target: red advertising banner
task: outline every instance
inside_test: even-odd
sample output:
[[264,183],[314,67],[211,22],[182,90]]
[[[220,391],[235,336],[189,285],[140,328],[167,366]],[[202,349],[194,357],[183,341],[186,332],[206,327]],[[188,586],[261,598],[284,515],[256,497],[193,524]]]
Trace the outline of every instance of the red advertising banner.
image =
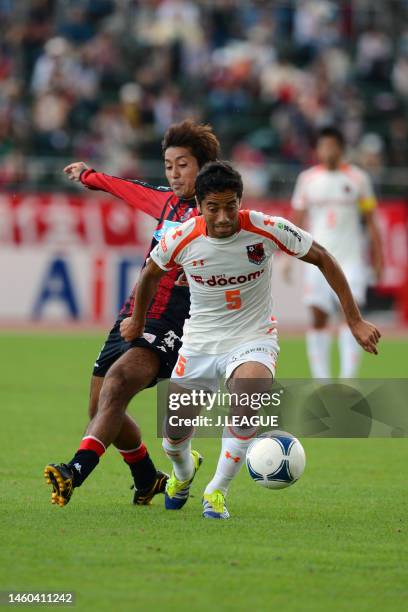
[[408,205],[401,202],[396,202],[381,206],[378,212],[380,221],[379,225],[381,233],[385,262],[384,278],[381,284],[380,289],[385,291],[389,290],[394,291],[399,288],[405,283],[408,266]]
[[137,246],[144,246],[151,238],[151,228],[146,225],[146,215],[109,196],[53,194],[36,195],[26,194],[8,195],[10,194],[0,194],[0,244],[31,245],[46,245],[65,246],[69,245],[102,246],[115,248]]
[[[134,209],[115,198],[99,194],[58,194],[0,194],[0,246],[51,246],[55,247],[76,246],[103,248],[103,250],[140,247],[144,247],[150,242],[154,221],[141,212]],[[386,266],[383,282],[381,288],[385,291],[396,291],[404,282],[408,265],[408,205],[403,201],[391,201],[381,205],[378,212],[383,241]],[[258,200],[248,200],[243,203],[246,208],[252,208],[272,214],[286,216],[291,215],[288,201]]]

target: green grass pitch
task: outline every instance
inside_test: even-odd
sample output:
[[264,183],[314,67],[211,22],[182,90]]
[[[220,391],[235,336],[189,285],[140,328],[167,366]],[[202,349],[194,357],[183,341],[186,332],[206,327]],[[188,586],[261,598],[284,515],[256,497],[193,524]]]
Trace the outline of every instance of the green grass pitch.
[[[201,493],[214,468],[219,449],[219,440],[197,440],[195,445],[206,457],[193,488],[193,496],[181,512],[165,512],[162,499],[156,498],[152,507],[132,507],[129,472],[115,450],[110,448],[94,473],[63,510],[50,504],[50,489],[44,483],[42,473],[45,463],[70,460],[85,427],[89,372],[103,338],[96,334],[70,335],[27,335],[10,333],[1,334],[2,360],[0,379],[1,431],[1,492],[0,515],[1,554],[0,589],[28,591],[75,591],[77,610],[215,610],[236,612],[242,610],[329,611],[403,610],[408,600],[407,558],[408,530],[408,448],[406,439],[324,440],[303,439],[308,461],[306,471],[299,483],[284,491],[265,491],[251,482],[244,468],[232,487],[229,498],[230,522],[209,522],[201,518]],[[361,375],[368,377],[407,377],[407,343],[402,340],[383,340],[379,357],[365,355]],[[133,402],[131,409],[143,426],[146,441],[160,468],[170,469],[155,436],[155,393],[147,390]],[[309,376],[302,340],[282,340],[278,374],[282,377]]]

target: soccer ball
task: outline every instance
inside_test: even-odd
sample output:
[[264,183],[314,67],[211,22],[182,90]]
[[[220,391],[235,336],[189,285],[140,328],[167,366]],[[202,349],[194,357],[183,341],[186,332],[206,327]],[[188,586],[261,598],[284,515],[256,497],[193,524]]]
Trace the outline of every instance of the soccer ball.
[[303,473],[306,461],[305,453],[302,445],[297,438],[287,432],[277,430],[263,434],[254,440],[247,449],[246,458],[246,463],[250,476],[257,484],[270,489],[280,489],[288,487],[298,480]]

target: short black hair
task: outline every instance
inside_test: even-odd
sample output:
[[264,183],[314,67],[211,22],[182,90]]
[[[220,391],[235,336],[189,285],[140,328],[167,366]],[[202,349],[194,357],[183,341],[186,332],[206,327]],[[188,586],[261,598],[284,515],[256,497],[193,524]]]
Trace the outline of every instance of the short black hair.
[[187,119],[179,123],[171,125],[166,132],[162,141],[162,151],[164,155],[168,147],[184,147],[189,149],[194,158],[195,157],[200,168],[206,163],[218,159],[220,152],[220,144],[215,134],[211,125],[197,123],[189,119]]
[[325,126],[319,130],[316,141],[317,143],[323,138],[332,138],[336,139],[339,144],[343,149],[345,145],[345,141],[343,133],[337,127],[333,126]]
[[243,184],[241,175],[234,169],[232,165],[225,161],[216,161],[205,164],[196,177],[195,186],[195,190],[196,196],[199,202],[203,201],[206,196],[211,193],[219,193],[227,191],[231,191],[236,193],[240,200],[243,192]]

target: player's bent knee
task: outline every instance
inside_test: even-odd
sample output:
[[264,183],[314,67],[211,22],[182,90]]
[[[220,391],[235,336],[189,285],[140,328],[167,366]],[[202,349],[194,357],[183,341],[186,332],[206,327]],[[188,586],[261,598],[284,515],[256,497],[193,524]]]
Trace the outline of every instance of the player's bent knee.
[[109,375],[122,378],[124,383],[135,387],[139,390],[143,389],[157,377],[160,367],[160,360],[157,354],[153,351],[149,349],[138,347],[134,347],[126,352],[112,367],[109,372]]
[[264,364],[257,362],[247,362],[237,367],[232,374],[228,381],[228,390],[233,393],[249,395],[269,392],[273,381],[273,375],[270,369]]
[[250,379],[265,380],[267,384],[270,384],[270,381],[273,377],[271,370],[267,366],[262,363],[254,361],[250,361],[240,365],[233,371],[229,380],[234,381],[240,380],[242,381]]
[[159,361],[157,356],[152,351],[143,349],[136,348],[128,351],[111,367],[106,376],[102,389],[104,395],[109,394],[115,396],[124,396],[130,398],[137,393],[149,385],[157,375],[159,368]]

